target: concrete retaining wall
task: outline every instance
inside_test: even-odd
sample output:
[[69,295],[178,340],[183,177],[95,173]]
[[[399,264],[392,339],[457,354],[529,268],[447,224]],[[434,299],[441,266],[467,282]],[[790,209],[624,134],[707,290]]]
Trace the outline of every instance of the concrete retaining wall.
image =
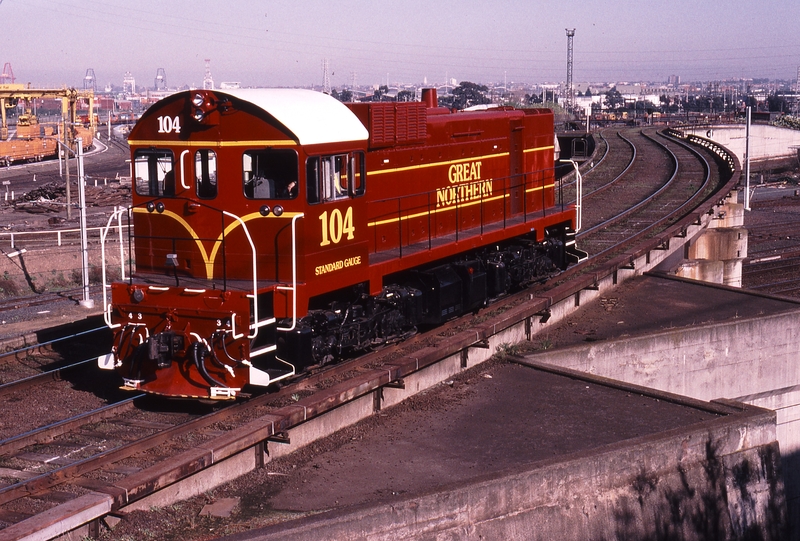
[[330,539],[346,540],[463,539],[545,540],[556,539],[682,539],[686,540],[755,538],[769,540],[784,539],[785,514],[779,473],[780,457],[774,438],[774,413],[753,407],[736,414],[660,435],[629,441],[546,463],[524,466],[517,472],[460,486],[444,487],[438,492],[387,504],[327,513],[228,538],[257,540],[307,540]]
[[730,323],[704,325],[657,333],[651,335],[590,344],[544,352],[533,357],[541,362],[569,368],[703,400],[730,398],[775,410],[777,415],[777,435],[786,468],[785,483],[787,501],[794,531],[800,531],[800,311],[764,317],[742,314],[743,319]]
[[[750,151],[752,160],[764,160],[783,156],[794,157],[797,151],[791,147],[800,145],[800,131],[791,129],[759,124],[751,124],[751,132]],[[743,165],[745,152],[745,138],[746,126],[742,125],[708,126],[693,128],[683,129],[686,133],[690,133],[713,140],[735,153],[739,160]]]

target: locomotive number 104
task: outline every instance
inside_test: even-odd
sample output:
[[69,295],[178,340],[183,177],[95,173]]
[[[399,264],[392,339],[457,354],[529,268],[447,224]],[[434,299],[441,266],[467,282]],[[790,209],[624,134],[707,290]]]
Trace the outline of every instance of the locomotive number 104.
[[355,228],[353,224],[353,216],[352,207],[348,207],[344,214],[338,209],[333,209],[330,213],[330,218],[328,211],[325,211],[318,217],[321,222],[322,238],[320,246],[326,246],[332,243],[337,244],[341,241],[343,236],[346,235],[347,240],[353,240]]
[[180,133],[181,129],[180,120],[178,116],[173,117],[165,116],[158,116],[157,119],[159,126],[158,133]]

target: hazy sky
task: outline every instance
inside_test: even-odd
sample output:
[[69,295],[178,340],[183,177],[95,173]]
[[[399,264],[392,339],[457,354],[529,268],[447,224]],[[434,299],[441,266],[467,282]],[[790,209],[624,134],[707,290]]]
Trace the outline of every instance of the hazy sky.
[[331,85],[357,84],[441,82],[445,77],[480,82],[556,82],[566,80],[566,28],[575,28],[573,81],[662,81],[674,73],[685,81],[748,77],[795,79],[800,61],[800,3],[796,0],[661,1],[635,0],[482,1],[384,0],[0,0],[0,65],[10,61],[18,83],[81,86],[87,68],[93,68],[100,86],[112,82],[119,86],[126,71],[130,71],[140,85],[152,86],[158,68],[165,68],[168,85],[202,84],[205,59],[210,59],[214,82],[239,81],[244,85],[295,86],[321,84],[323,58],[328,60]]

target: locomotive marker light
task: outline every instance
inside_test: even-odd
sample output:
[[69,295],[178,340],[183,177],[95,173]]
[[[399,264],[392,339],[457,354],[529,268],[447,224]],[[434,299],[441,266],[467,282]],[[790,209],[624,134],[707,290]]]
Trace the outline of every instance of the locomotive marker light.
[[133,300],[137,303],[141,303],[144,300],[145,296],[143,289],[135,288],[132,293],[131,295],[132,299]]

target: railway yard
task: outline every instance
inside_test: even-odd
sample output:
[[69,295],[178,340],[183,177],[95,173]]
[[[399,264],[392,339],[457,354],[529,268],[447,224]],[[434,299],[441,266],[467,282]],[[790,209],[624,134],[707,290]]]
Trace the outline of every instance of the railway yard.
[[[796,310],[800,297],[800,202],[797,171],[780,171],[781,182],[757,186],[744,222],[748,234],[748,254],[742,265],[742,287],[759,295],[741,296],[731,288],[708,289],[660,274],[656,267],[720,213],[725,199],[740,183],[741,167],[720,148],[699,145],[657,128],[609,128],[596,136],[597,150],[582,168],[583,213],[577,243],[591,258],[556,277],[394,345],[311,372],[269,393],[257,393],[234,403],[177,401],[120,391],[116,373],[97,370],[96,357],[109,350],[110,334],[95,310],[90,318],[76,306],[78,289],[25,292],[3,299],[5,352],[0,364],[0,540],[36,534],[43,538],[81,526],[76,535],[102,539],[320,538],[321,532],[370,532],[376,538],[399,526],[385,517],[393,513],[406,525],[413,514],[421,529],[404,531],[408,539],[425,532],[449,531],[435,516],[424,518],[414,505],[462,497],[508,479],[580,459],[612,462],[627,448],[657,455],[681,434],[693,434],[692,450],[707,434],[735,432],[736,422],[754,428],[770,422],[764,410],[702,400],[551,366],[540,353],[664,329],[737,320],[743,310],[767,316]],[[53,194],[51,203],[38,197],[0,205],[0,218],[15,232],[67,226],[56,165],[39,163],[2,169],[2,176],[19,192]],[[86,161],[93,202],[90,223],[105,224],[113,206],[128,204],[117,179],[127,174],[126,146],[112,143]],[[585,527],[610,534],[649,535],[646,520],[666,511],[655,505],[629,522],[601,525],[588,518]],[[703,488],[702,467],[687,464],[685,482]],[[688,509],[720,487],[711,485],[678,503]],[[765,539],[779,539],[787,519],[777,510],[775,532],[762,532]],[[758,448],[765,465],[775,462],[768,439]],[[723,509],[716,509],[716,527],[728,531]],[[701,301],[714,312],[698,321]],[[38,240],[25,241],[28,251],[43,250]],[[577,186],[566,178],[568,200]],[[674,298],[686,294],[695,304]],[[663,482],[677,491],[674,478]],[[664,319],[649,321],[655,311]]]

